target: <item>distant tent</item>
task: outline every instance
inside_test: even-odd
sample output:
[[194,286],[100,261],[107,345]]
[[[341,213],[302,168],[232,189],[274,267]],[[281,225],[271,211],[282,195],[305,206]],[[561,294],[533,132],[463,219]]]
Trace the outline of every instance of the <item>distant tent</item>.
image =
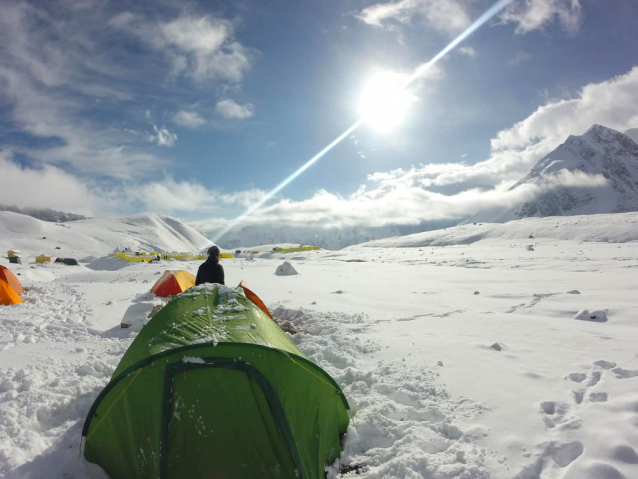
[[0,265],[0,280],[4,280],[17,294],[21,294],[24,292],[22,287],[19,281],[13,273],[9,269],[4,266]]
[[242,280],[239,285],[239,287],[243,288],[245,295],[249,299],[263,311],[266,315],[272,319],[272,316],[267,308],[261,299],[251,290],[247,287],[246,283]]
[[0,279],[0,305],[11,305],[23,303],[23,302],[14,289],[4,280]]
[[349,425],[348,404],[340,388],[326,372],[306,358],[285,333],[252,302],[244,296],[242,288],[229,288],[215,283],[193,287],[188,293],[175,297],[143,327],[116,368],[112,378],[91,407],[82,431],[85,458],[103,468],[111,479],[187,478],[192,479],[212,478],[324,479],[325,466],[339,457],[341,446],[340,439]]
[[73,258],[56,258],[55,263],[62,263],[66,265],[79,265],[77,260]]
[[176,271],[166,270],[153,286],[150,291],[156,294],[156,296],[163,297],[174,296],[185,291],[195,285],[196,280],[195,276],[188,272],[182,270]]
[[298,273],[292,265],[288,262],[284,262],[283,264],[278,267],[275,273],[276,275],[280,276],[293,275],[297,275]]

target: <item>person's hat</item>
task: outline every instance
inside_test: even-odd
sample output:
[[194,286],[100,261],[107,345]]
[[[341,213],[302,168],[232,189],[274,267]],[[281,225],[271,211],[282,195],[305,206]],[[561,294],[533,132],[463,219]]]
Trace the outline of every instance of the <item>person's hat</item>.
[[208,249],[208,255],[211,256],[215,257],[221,254],[219,247],[214,245]]

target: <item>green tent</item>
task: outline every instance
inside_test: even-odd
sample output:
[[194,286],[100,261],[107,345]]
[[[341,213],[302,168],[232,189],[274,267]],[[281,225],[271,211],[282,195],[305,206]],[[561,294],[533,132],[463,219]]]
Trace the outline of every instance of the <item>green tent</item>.
[[308,360],[272,320],[245,296],[243,289],[207,284],[195,287],[175,297],[143,328],[121,360],[110,381],[91,407],[82,432],[86,459],[101,466],[112,479],[153,478],[324,478],[324,466],[340,456],[340,436],[347,430],[349,406],[340,388],[326,372]]

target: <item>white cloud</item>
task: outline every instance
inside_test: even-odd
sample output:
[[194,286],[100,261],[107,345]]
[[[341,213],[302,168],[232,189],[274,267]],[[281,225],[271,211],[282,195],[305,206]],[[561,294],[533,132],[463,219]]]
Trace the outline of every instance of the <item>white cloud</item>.
[[249,118],[253,116],[253,105],[249,103],[244,105],[241,105],[230,99],[226,99],[221,101],[216,104],[216,111],[224,117],[228,119],[237,119],[241,120]]
[[[514,189],[503,186],[487,190],[476,188],[452,195],[446,195],[429,191],[421,185],[419,171],[411,170],[402,173],[396,172],[372,189],[362,186],[351,197],[345,197],[323,190],[318,191],[311,198],[301,201],[284,200],[258,211],[242,223],[249,225],[277,224],[301,227],[334,228],[357,226],[377,227],[397,224],[413,225],[428,221],[467,217],[484,210],[500,207],[505,204],[511,207],[521,206],[551,188],[558,185],[581,186],[601,186],[607,183],[603,176],[589,176],[583,173],[573,173],[563,170],[557,175],[548,179],[545,185],[526,184]],[[196,224],[201,229],[210,231],[223,226],[224,221],[217,218],[209,221],[201,221]]]
[[0,204],[24,207],[47,207],[64,211],[88,215],[93,215],[101,210],[101,199],[96,197],[82,181],[58,168],[46,164],[40,168],[25,168],[12,161],[6,154],[0,153],[0,170],[2,174],[2,186],[0,190]]
[[[282,200],[258,211],[244,222],[256,225],[270,223],[323,227],[335,227],[356,225],[379,226],[390,224],[417,224],[423,221],[466,217],[485,210],[506,205],[513,208],[533,199],[551,187],[560,186],[598,187],[607,184],[604,177],[563,170],[540,185],[528,183],[511,190],[512,185],[525,174],[539,160],[565,141],[570,134],[583,134],[594,122],[624,132],[638,125],[638,66],[627,73],[604,82],[587,85],[572,98],[552,102],[540,107],[526,119],[498,133],[491,143],[492,151],[490,158],[473,165],[462,163],[442,163],[375,173],[368,176],[368,184],[362,185],[352,195],[345,197],[323,190],[303,201]],[[447,195],[432,191],[447,185],[460,185],[460,193]],[[206,222],[200,222],[200,227],[211,230],[219,227],[223,220],[214,219],[209,227]]]
[[530,59],[531,57],[532,56],[528,53],[523,51],[518,51],[508,60],[508,64],[513,65],[517,65],[526,61]]
[[128,12],[117,15],[108,24],[137,36],[151,47],[164,53],[171,63],[174,74],[187,76],[199,81],[221,79],[238,83],[250,66],[250,52],[234,39],[234,27],[231,21],[208,15],[200,16],[184,15],[170,21],[150,22]]
[[[460,32],[470,25],[470,7],[476,0],[399,0],[374,4],[363,9],[357,16],[366,23],[377,27],[392,29],[397,23],[405,25],[411,24],[414,18],[418,18],[427,26],[443,33],[452,35]],[[516,23],[516,32],[522,34],[543,28],[553,21],[558,20],[563,28],[570,34],[575,34],[579,29],[582,22],[582,8],[579,0],[520,0],[513,3],[499,16],[505,23]]]
[[534,30],[541,29],[553,21],[557,19],[565,30],[571,34],[575,34],[579,29],[582,22],[582,8],[580,4],[580,0],[524,0],[512,3],[500,16],[505,22],[512,22],[517,24],[516,29],[517,33],[524,34]]
[[473,47],[469,46],[463,46],[458,48],[458,52],[461,54],[472,57],[475,57],[477,54],[476,50]]
[[638,111],[635,107],[638,103],[638,65],[627,73],[600,83],[593,83],[585,86],[571,98],[548,103],[540,107],[528,117],[510,128],[500,131],[491,142],[491,154],[487,160],[471,165],[456,163],[425,165],[422,170],[433,184],[438,186],[467,183],[486,185],[495,185],[505,181],[511,181],[519,179],[538,161],[565,141],[569,135],[581,135],[594,124],[600,124],[622,132],[638,125]]
[[409,24],[414,16],[419,16],[427,26],[446,34],[452,34],[460,32],[470,24],[467,5],[470,1],[458,0],[399,0],[394,2],[378,3],[367,7],[360,12],[359,18],[368,24],[378,27],[387,27],[391,28],[393,23]]
[[177,140],[177,135],[172,133],[165,127],[159,128],[155,125],[152,125],[156,135],[149,135],[149,141],[156,143],[159,146],[170,147],[174,145]]
[[4,45],[0,52],[0,97],[6,104],[14,127],[29,136],[48,140],[51,146],[43,149],[21,145],[13,147],[18,151],[37,160],[69,168],[93,176],[108,176],[127,178],[145,174],[168,161],[140,150],[144,141],[129,134],[122,128],[108,128],[93,117],[103,104],[107,108],[122,108],[122,101],[131,98],[128,92],[120,87],[124,82],[116,81],[127,78],[130,72],[124,71],[118,62],[114,63],[100,49],[94,27],[81,11],[75,16],[61,8],[57,15],[69,14],[62,20],[54,14],[23,2],[13,3],[0,3],[0,44]]
[[137,211],[145,211],[159,213],[221,213],[246,208],[263,198],[266,192],[256,189],[228,193],[216,190],[210,190],[201,184],[189,181],[178,181],[169,176],[159,181],[138,181],[114,183],[107,188],[100,187],[97,183],[75,176],[49,164],[36,167],[21,166],[11,159],[11,155],[6,152],[0,152],[0,170],[2,174],[2,188],[0,188],[0,204],[15,205],[21,207],[51,208],[93,216],[116,216]]
[[173,119],[178,125],[189,128],[197,128],[202,126],[206,124],[206,120],[202,116],[196,112],[184,110],[180,110],[174,115]]

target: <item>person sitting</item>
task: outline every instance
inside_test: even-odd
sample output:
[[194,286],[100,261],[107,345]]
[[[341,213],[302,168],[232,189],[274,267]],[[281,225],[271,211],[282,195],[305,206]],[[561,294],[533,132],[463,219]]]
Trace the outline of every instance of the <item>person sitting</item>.
[[218,263],[221,256],[220,249],[216,246],[212,246],[208,251],[208,259],[199,267],[196,278],[196,286],[205,283],[216,283],[224,285],[224,268]]

